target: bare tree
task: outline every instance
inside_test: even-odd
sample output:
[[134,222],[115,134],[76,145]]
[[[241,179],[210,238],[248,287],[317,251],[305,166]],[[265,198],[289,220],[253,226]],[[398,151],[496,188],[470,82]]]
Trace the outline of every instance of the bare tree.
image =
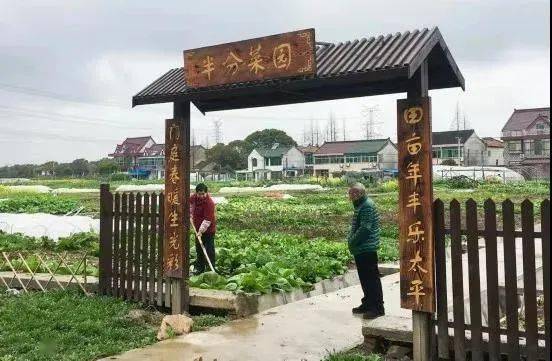
[[366,119],[364,124],[365,134],[365,139],[372,139],[376,138],[379,134],[376,129],[376,128],[380,123],[376,121],[376,116],[379,111],[379,104],[374,106],[368,106],[363,109],[362,114]]

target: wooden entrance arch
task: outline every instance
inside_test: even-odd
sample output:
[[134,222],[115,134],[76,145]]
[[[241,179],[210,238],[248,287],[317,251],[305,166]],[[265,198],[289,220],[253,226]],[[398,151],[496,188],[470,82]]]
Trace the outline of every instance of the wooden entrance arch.
[[[334,44],[315,42],[313,28],[296,33],[311,34],[313,57],[310,70],[301,73],[302,66],[280,76],[276,75],[253,77],[245,75],[236,82],[212,75],[218,81],[209,83],[214,66],[226,64],[216,62],[224,51],[235,59],[247,55],[247,50],[242,54],[239,49],[250,49],[249,56],[264,56],[278,68],[276,47],[283,45],[276,42],[269,43],[267,39],[282,39],[292,33],[193,50],[185,55],[201,53],[204,58],[194,59],[195,65],[170,70],[137,94],[132,99],[132,106],[173,102],[173,119],[166,120],[166,148],[164,264],[165,274],[173,278],[172,306],[173,314],[188,310],[189,226],[188,201],[189,197],[190,105],[194,104],[203,114],[214,111],[318,101],[407,92],[407,98],[398,101],[399,178],[400,188],[401,306],[413,310],[415,359],[429,360],[429,337],[430,317],[435,309],[434,295],[432,195],[431,174],[431,105],[428,90],[458,87],[464,88],[464,80],[438,28],[433,28],[386,35]],[[260,55],[261,45],[275,47],[266,55]],[[306,46],[296,46],[300,55],[304,55]],[[202,74],[209,77],[197,83],[197,76]],[[288,42],[290,51],[296,44],[293,39]],[[193,82],[187,84],[186,78],[193,78]],[[172,206],[169,199],[177,200]]]

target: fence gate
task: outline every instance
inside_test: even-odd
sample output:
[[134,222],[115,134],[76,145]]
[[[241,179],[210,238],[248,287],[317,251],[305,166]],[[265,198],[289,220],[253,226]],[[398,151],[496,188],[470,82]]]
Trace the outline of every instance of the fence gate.
[[509,199],[498,205],[489,199],[483,205],[483,217],[477,216],[480,205],[469,199],[464,206],[454,199],[446,210],[442,200],[434,201],[437,312],[436,325],[436,345],[433,349],[439,359],[449,359],[453,352],[455,360],[465,360],[467,352],[472,360],[499,360],[504,356],[509,360],[550,360],[550,203],[548,199],[537,205],[540,217],[535,217],[533,203],[527,200],[516,206]]
[[171,307],[171,287],[169,279],[163,276],[163,221],[164,193],[155,193],[109,192],[109,185],[102,185],[100,196],[100,269],[99,292],[102,294],[164,307]]

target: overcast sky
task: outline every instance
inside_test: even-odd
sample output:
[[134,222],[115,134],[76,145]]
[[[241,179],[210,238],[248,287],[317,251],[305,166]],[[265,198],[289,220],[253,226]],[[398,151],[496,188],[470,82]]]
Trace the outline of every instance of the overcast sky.
[[[163,142],[163,119],[171,117],[172,108],[168,105],[143,106],[131,109],[132,96],[169,69],[182,66],[182,50],[197,47],[313,27],[318,41],[336,42],[425,27],[439,27],[466,80],[466,92],[456,89],[433,91],[433,130],[450,130],[457,103],[469,124],[481,136],[500,136],[500,130],[514,108],[550,106],[550,1],[302,1],[149,1],[28,1],[0,0],[0,165],[31,162],[40,163],[50,160],[67,161],[82,157],[92,160],[107,156],[125,137],[152,135],[156,141]],[[299,142],[303,140],[303,132],[313,118],[323,127],[330,113],[334,113],[340,129],[345,122],[347,139],[361,138],[364,109],[376,106],[377,131],[383,137],[395,138],[396,100],[405,94],[395,95],[211,113],[205,117],[193,108],[192,125],[198,142],[213,142],[213,119],[221,119],[224,142],[242,138],[253,131],[269,127],[285,130]]]

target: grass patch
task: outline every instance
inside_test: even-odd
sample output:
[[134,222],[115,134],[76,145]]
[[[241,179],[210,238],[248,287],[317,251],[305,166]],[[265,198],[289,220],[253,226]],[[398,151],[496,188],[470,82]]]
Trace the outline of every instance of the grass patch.
[[327,355],[322,361],[384,361],[384,359],[381,355],[375,354],[366,354],[354,349],[349,351],[337,352],[332,352]]
[[199,331],[203,331],[213,327],[219,326],[228,322],[228,317],[219,316],[208,314],[202,314],[200,315],[192,316],[193,321],[192,332]]
[[74,291],[52,291],[45,293],[32,293],[16,296],[0,295],[0,361],[21,360],[50,360],[73,361],[92,360],[120,353],[127,350],[155,343],[156,328],[145,324],[137,323],[125,317],[136,306],[117,299],[105,297],[88,297]]

